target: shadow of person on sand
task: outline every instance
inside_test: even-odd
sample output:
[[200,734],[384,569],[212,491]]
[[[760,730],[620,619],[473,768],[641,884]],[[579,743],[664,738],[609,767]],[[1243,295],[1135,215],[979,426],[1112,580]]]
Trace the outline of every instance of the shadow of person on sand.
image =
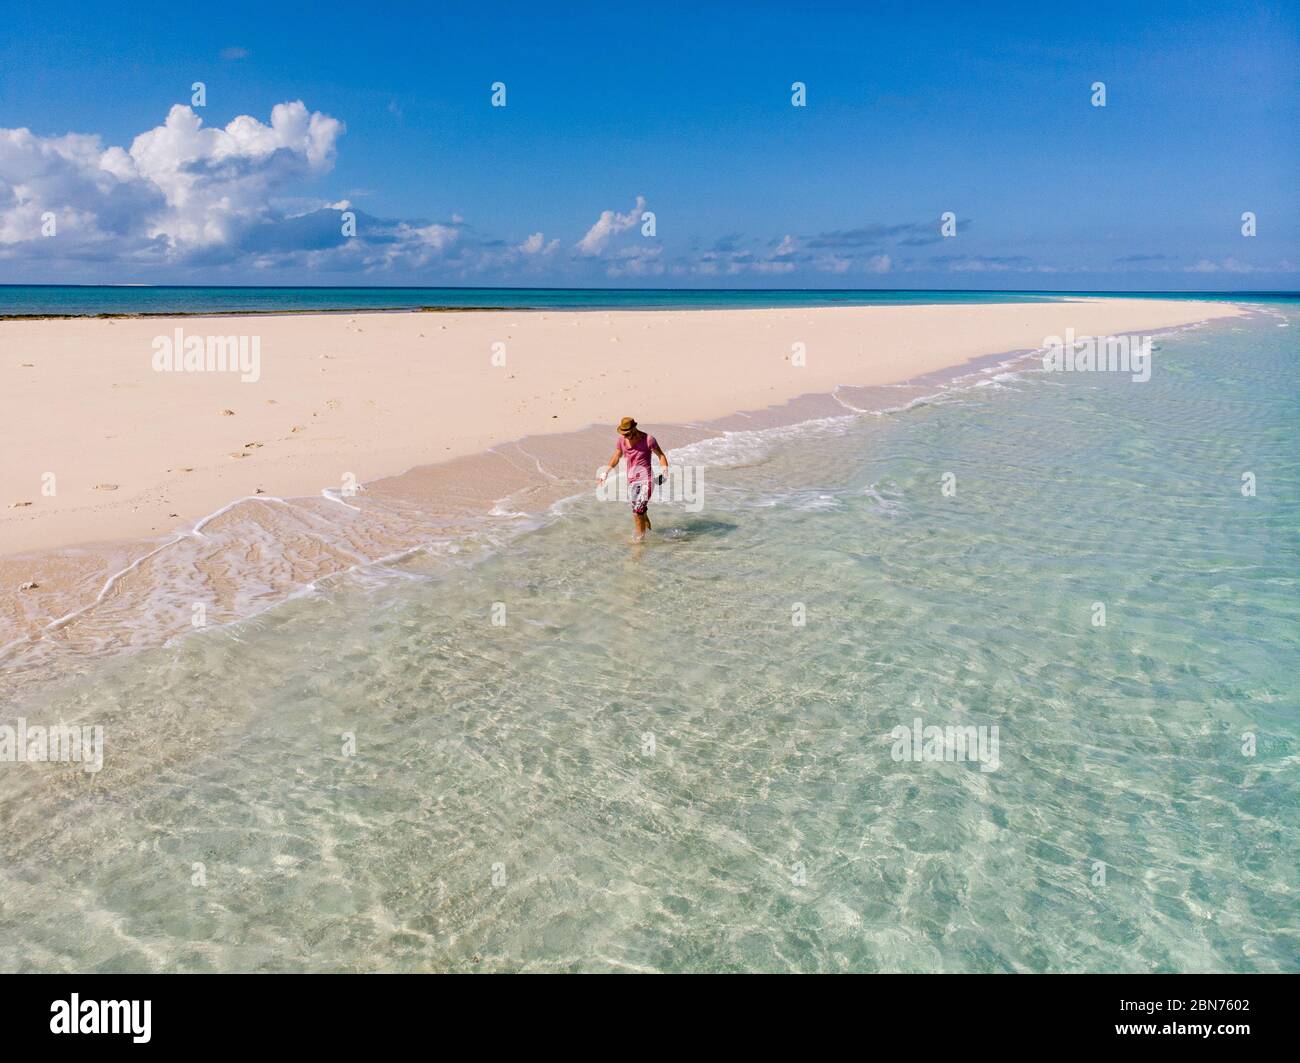
[[699,518],[701,519],[689,519],[662,529],[660,536],[665,539],[680,541],[690,539],[709,537],[713,538],[725,536],[738,529],[740,525],[724,521]]

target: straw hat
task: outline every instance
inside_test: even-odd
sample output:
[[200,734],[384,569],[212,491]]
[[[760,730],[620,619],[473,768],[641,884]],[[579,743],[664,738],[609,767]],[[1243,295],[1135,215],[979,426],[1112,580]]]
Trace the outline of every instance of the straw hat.
[[617,427],[617,431],[624,436],[628,435],[635,431],[637,427],[637,422],[632,417],[624,417],[619,423]]

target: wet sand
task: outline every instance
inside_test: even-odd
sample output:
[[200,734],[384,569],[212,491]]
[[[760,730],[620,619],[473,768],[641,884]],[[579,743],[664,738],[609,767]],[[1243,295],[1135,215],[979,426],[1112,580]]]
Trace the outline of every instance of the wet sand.
[[[670,450],[717,435],[906,405],[944,379],[1073,330],[1077,336],[1148,332],[1241,312],[1231,304],[1109,298],[1055,303],[707,311],[363,313],[210,318],[0,321],[0,419],[6,426],[6,456],[0,484],[0,663],[38,669],[61,656],[155,645],[191,628],[250,615],[332,575],[425,548],[453,551],[470,536],[505,534],[555,502],[587,488],[613,448],[613,422],[631,413]],[[160,372],[154,369],[155,336],[257,336],[257,381],[242,382],[238,371]]]

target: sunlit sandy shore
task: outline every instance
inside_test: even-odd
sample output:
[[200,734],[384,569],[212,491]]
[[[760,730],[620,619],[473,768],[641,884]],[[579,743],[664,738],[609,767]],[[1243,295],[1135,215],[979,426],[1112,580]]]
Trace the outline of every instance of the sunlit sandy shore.
[[[0,321],[0,418],[6,426],[6,457],[0,472],[0,648],[46,640],[122,641],[121,627],[149,613],[148,631],[124,640],[156,641],[185,628],[190,601],[206,601],[214,618],[230,619],[327,575],[456,535],[493,509],[534,510],[582,488],[611,448],[612,423],[633,414],[670,449],[717,434],[853,412],[907,399],[907,390],[871,393],[985,357],[1041,347],[1048,336],[1147,332],[1241,312],[1231,304],[1109,299],[1052,303],[746,310],[330,314],[162,319]],[[244,342],[244,367],[187,370],[159,357],[159,350],[208,336],[236,337]],[[163,583],[177,591],[167,603],[152,596]]]

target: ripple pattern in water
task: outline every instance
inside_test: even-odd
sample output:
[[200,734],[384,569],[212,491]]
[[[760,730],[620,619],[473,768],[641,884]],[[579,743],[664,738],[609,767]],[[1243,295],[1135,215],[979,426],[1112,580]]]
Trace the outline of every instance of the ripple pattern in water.
[[[43,689],[5,715],[104,725],[107,763],[97,776],[67,766],[4,765],[0,777],[0,968],[27,970],[290,970],[1295,971],[1298,965],[1297,788],[1300,694],[1300,365],[1280,311],[1161,338],[1152,380],[1019,373],[889,416],[848,419],[741,443],[745,460],[708,468],[704,511],[653,510],[658,538],[643,550],[627,546],[627,512],[586,499],[500,554],[453,571],[411,563],[390,578],[373,571],[249,620],[112,662]],[[891,730],[920,717],[926,724],[999,727],[998,767],[893,760]],[[1242,496],[1242,473],[1255,473],[1257,496]]]

